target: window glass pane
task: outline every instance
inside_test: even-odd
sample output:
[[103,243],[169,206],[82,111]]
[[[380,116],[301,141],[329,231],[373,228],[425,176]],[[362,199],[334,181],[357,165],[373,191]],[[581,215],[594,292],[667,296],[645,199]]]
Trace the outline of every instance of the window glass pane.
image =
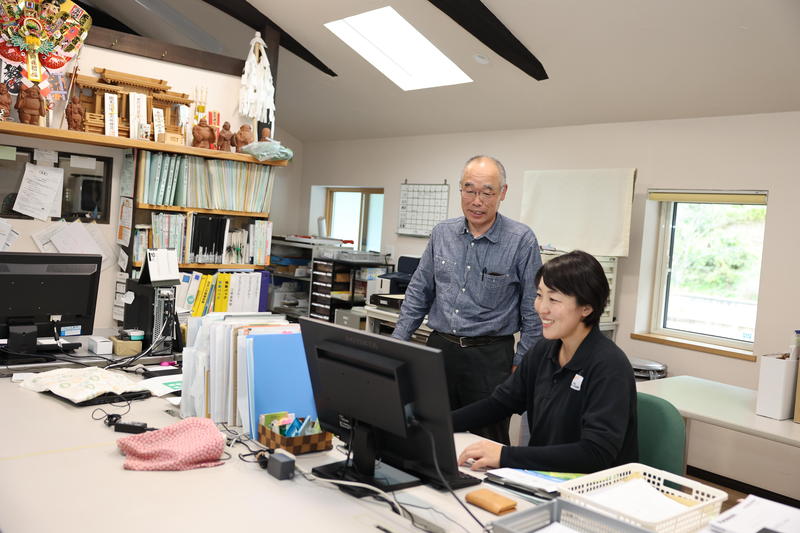
[[366,250],[379,252],[381,248],[381,239],[383,215],[384,194],[369,194],[369,209],[367,225]]
[[663,327],[672,329],[748,342],[753,342],[758,295],[766,205],[753,205],[674,203],[672,241],[663,320]]
[[361,198],[362,194],[359,192],[333,192],[333,199],[330,234],[331,237],[346,240],[352,240],[354,244],[359,242],[359,232],[361,212]]

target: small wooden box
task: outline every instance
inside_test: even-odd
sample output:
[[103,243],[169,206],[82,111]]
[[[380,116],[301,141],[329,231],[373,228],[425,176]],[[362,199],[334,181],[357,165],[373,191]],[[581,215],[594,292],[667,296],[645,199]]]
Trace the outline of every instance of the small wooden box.
[[182,134],[176,133],[164,132],[166,133],[159,133],[158,137],[157,142],[162,143],[174,145],[185,145],[184,139]]

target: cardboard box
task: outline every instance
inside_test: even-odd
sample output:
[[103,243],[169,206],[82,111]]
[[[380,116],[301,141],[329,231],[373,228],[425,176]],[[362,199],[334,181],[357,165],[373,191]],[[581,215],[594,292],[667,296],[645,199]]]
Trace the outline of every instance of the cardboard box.
[[778,420],[783,420],[792,418],[794,408],[798,366],[798,360],[783,359],[778,355],[761,355],[756,406],[756,414]]
[[328,450],[332,448],[332,434],[328,432],[323,432],[312,435],[293,437],[288,437],[272,432],[267,426],[259,425],[258,434],[259,443],[260,442],[269,448],[276,449],[281,448],[295,455]]
[[185,142],[182,134],[176,133],[164,132],[166,133],[159,133],[158,137],[157,142],[174,145],[184,145]]
[[122,340],[115,336],[110,337],[111,342],[112,340],[114,354],[118,356],[130,356],[139,354],[142,350],[142,341],[140,340],[133,341],[129,340]]

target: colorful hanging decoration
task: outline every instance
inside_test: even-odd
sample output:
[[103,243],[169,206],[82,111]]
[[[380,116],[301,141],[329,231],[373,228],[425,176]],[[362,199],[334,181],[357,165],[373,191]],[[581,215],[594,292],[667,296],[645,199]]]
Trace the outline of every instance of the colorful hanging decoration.
[[82,8],[70,0],[0,0],[0,57],[7,63],[14,65],[24,65],[24,77],[31,82],[40,83],[45,77],[44,68],[53,73],[62,72],[69,61],[75,56],[85,40],[92,22],[91,16]]

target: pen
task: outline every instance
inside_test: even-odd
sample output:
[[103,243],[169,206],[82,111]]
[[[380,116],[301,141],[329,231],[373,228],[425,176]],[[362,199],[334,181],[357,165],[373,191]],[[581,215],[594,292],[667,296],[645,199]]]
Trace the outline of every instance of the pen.
[[392,533],[392,531],[380,525],[375,525],[376,528],[384,533]]
[[481,281],[484,281],[484,278],[487,270],[485,266],[482,270],[481,279]]

